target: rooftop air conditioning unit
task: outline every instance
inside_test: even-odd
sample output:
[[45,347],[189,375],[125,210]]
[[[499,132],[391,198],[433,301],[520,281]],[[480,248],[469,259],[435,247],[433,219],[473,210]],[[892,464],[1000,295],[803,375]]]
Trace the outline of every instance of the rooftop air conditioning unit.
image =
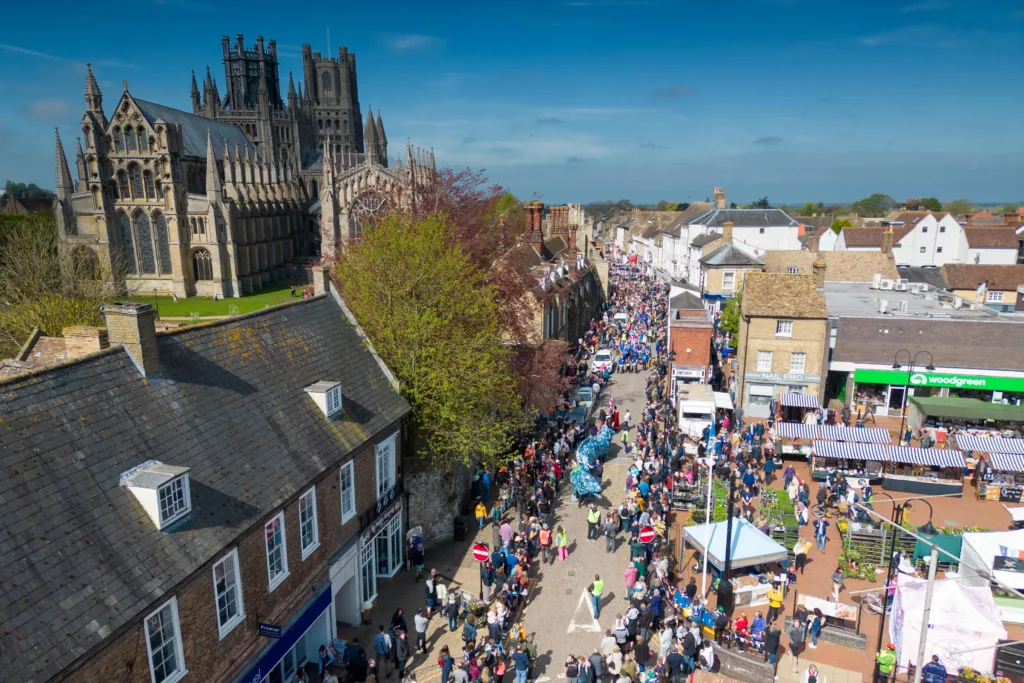
[[912,293],[919,294],[928,290],[929,286],[925,283],[916,282],[912,283],[909,283],[909,291]]
[[909,300],[899,300],[898,313],[901,314],[909,314]]
[[881,273],[875,273],[872,280],[871,285],[871,289],[879,289],[880,283],[882,279]]
[[894,290],[894,281],[891,279],[881,279],[879,285],[879,289],[884,290]]
[[888,313],[889,305],[889,301],[885,299],[879,299],[879,313],[884,314]]
[[962,309],[964,301],[962,297],[956,295],[953,300],[953,307],[956,309]]
[[909,280],[901,278],[895,281],[894,286],[895,291],[908,291]]

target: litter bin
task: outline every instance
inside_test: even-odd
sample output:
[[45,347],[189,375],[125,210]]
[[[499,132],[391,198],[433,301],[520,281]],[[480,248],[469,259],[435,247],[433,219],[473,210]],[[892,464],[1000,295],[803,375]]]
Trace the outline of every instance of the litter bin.
[[454,521],[453,540],[456,542],[462,542],[467,539],[469,519],[465,516],[455,516]]

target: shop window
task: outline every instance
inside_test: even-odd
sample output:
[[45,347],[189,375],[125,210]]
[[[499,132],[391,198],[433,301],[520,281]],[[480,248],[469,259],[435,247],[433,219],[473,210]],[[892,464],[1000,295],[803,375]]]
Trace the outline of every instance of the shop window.
[[303,561],[319,546],[317,513],[316,506],[316,493],[315,487],[308,490],[299,500],[300,541]]
[[267,592],[271,592],[283,582],[288,575],[288,569],[283,511],[265,525],[265,532],[269,587]]
[[790,354],[790,364],[789,373],[802,374],[805,372],[806,358],[806,353],[800,352],[794,352]]
[[793,321],[783,320],[779,320],[777,323],[776,336],[788,337],[792,337],[793,331]]
[[757,361],[756,370],[759,372],[772,372],[772,351],[758,351],[757,353]]
[[184,677],[186,673],[181,637],[176,598],[172,599],[145,618],[145,633],[147,649],[153,683],[173,683]]
[[375,557],[375,542],[369,542],[364,544],[360,551],[360,596],[361,602],[371,601],[377,596]]
[[377,498],[379,499],[385,494],[394,486],[395,472],[395,454],[394,452],[397,433],[376,446],[375,450],[376,468]]
[[350,461],[342,465],[340,469],[340,480],[342,525],[356,515],[356,508],[354,484],[354,463]]
[[986,298],[987,302],[1001,303],[1003,300],[1003,292],[999,291],[988,291]]
[[244,618],[241,584],[240,580],[237,547],[213,566],[213,578],[218,619],[219,635],[221,640],[236,627]]

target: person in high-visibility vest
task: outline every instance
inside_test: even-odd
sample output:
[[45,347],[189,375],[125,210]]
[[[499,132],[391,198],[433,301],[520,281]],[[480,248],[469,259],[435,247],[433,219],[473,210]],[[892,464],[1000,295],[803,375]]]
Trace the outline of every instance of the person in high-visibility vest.
[[588,527],[587,538],[591,540],[595,540],[599,537],[598,526],[600,519],[600,514],[595,505],[591,504],[589,507],[587,517]]
[[895,645],[890,642],[885,650],[876,654],[876,660],[879,670],[879,679],[880,683],[887,683],[895,668],[896,662]]
[[604,583],[596,573],[595,578],[589,589],[592,601],[593,613],[595,619],[599,617],[601,596],[603,595]]
[[552,534],[547,523],[544,523],[538,535],[538,539],[541,550],[543,562],[548,565],[553,562],[553,541]]

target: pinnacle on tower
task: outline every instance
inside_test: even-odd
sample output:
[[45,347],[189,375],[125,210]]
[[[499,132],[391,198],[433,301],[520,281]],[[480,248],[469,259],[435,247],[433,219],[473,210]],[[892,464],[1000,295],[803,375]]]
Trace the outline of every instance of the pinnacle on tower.
[[376,128],[373,117],[372,108],[368,108],[368,113],[366,123],[364,129],[364,148],[368,160],[375,161],[379,160],[379,152]]
[[290,103],[296,100],[297,98],[296,90],[293,75],[290,71],[289,74],[289,80],[288,99]]
[[221,193],[221,183],[213,148],[210,130],[208,129],[207,133],[206,186],[206,191],[207,197],[212,197]]
[[56,191],[59,199],[69,199],[73,191],[73,186],[64,148],[60,137],[59,130],[55,128]]
[[198,111],[202,106],[202,102],[194,70],[192,70],[191,95],[194,113]]
[[87,71],[85,89],[84,93],[88,111],[102,111],[102,95],[91,68],[91,64],[87,64]]
[[382,121],[380,110],[378,110],[376,122],[376,131],[379,137],[382,146],[386,147],[387,143],[387,137],[385,133],[384,128]]

